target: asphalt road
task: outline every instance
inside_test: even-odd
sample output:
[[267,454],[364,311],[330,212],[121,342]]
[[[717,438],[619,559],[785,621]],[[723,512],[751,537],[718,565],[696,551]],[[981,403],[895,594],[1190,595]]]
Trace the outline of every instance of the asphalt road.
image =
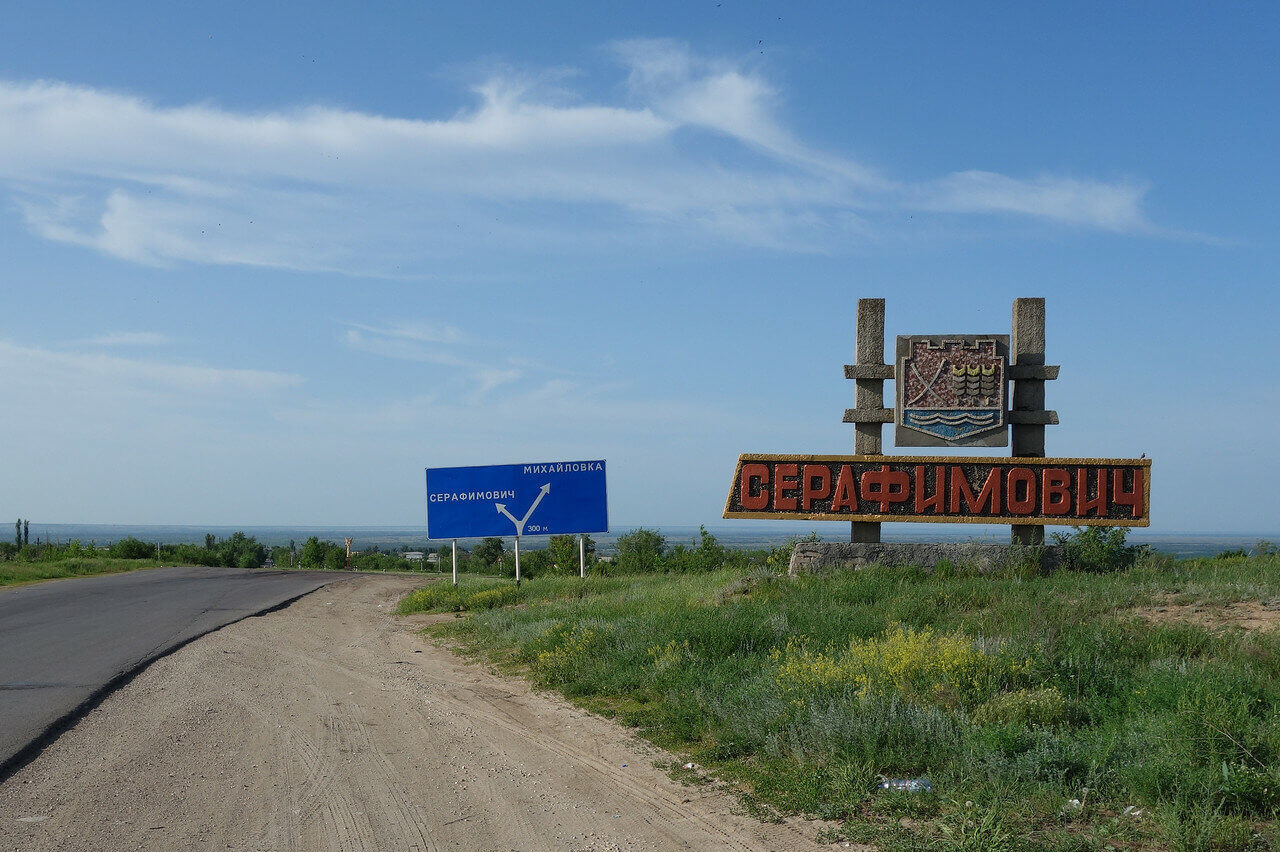
[[17,767],[54,732],[92,705],[112,686],[147,663],[198,636],[245,617],[258,613],[350,575],[322,572],[247,571],[242,569],[177,567],[49,582],[0,591],[0,779]]

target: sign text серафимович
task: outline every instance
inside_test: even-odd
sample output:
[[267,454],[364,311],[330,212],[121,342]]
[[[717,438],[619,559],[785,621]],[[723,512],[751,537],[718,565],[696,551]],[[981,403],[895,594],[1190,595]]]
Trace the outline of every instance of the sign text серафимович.
[[1138,526],[1149,525],[1150,459],[982,458],[905,456],[821,456],[745,454],[739,458],[723,517],[827,520]]

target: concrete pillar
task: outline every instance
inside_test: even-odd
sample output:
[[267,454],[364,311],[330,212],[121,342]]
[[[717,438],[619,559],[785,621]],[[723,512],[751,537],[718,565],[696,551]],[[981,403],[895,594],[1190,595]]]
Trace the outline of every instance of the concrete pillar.
[[[1013,303],[1012,328],[1010,343],[1010,364],[1016,366],[1045,366],[1045,336],[1046,318],[1044,298],[1016,298]],[[1041,424],[1014,424],[1011,428],[1011,456],[1045,458],[1045,426]],[[1013,379],[1012,384],[1012,411],[1045,411],[1045,380],[1041,379]],[[1012,525],[1011,543],[1031,546],[1042,545],[1044,541],[1044,527],[1039,525]]]
[[[884,365],[885,343],[885,300],[881,298],[858,299],[855,343],[856,365]],[[855,422],[854,453],[860,455],[882,455],[882,423],[876,422]],[[855,409],[880,409],[884,407],[883,380],[857,378],[855,393]],[[881,539],[881,524],[877,522],[851,522],[851,542],[878,543]]]

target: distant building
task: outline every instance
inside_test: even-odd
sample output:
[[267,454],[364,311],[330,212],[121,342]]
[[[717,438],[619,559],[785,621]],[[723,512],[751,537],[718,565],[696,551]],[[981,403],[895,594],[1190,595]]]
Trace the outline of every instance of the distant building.
[[413,562],[422,562],[424,558],[424,553],[419,551],[408,551],[403,554],[403,557],[407,560]]

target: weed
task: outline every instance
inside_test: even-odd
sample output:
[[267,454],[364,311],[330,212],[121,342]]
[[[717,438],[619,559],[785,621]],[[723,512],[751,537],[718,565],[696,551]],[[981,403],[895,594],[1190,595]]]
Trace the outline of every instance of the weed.
[[1051,725],[1067,720],[1069,709],[1066,699],[1055,687],[1046,687],[1032,690],[1019,690],[994,696],[975,708],[972,719],[979,724],[994,724]]
[[[457,589],[435,582],[406,599],[406,610],[469,610],[467,616],[430,628],[466,651],[504,661],[584,705],[636,727],[641,735],[704,766],[701,772],[741,783],[761,812],[816,814],[845,821],[842,834],[893,849],[1076,850],[1087,848],[1261,850],[1277,827],[1280,768],[1280,639],[1259,631],[1224,631],[1193,624],[1152,624],[1133,613],[1169,602],[1197,604],[1280,599],[1276,556],[1176,561],[1144,552],[1128,570],[1027,575],[880,569],[790,578],[752,568],[678,574],[535,578],[515,592],[511,583],[467,577]],[[874,776],[929,778],[934,792],[895,794],[874,790]]]
[[956,633],[936,634],[930,629],[915,630],[901,625],[877,638],[851,641],[845,649],[814,652],[792,637],[785,648],[772,652],[778,686],[786,694],[800,701],[807,695],[835,690],[851,689],[862,696],[899,694],[913,699],[940,703],[971,702],[990,693],[1002,681],[1017,675],[1024,668],[1023,664],[989,655],[978,648],[970,637]]
[[464,598],[464,608],[471,611],[490,609],[507,605],[520,600],[521,596],[519,588],[511,585],[503,585],[473,593]]
[[992,805],[978,805],[971,801],[967,801],[962,804],[957,803],[952,819],[939,826],[949,842],[949,848],[955,852],[1011,852],[1015,849],[1013,833],[1006,827],[1001,809]]
[[420,612],[437,612],[460,611],[464,608],[462,604],[462,596],[456,587],[439,582],[415,590],[402,599],[398,608],[399,614],[408,614]]

